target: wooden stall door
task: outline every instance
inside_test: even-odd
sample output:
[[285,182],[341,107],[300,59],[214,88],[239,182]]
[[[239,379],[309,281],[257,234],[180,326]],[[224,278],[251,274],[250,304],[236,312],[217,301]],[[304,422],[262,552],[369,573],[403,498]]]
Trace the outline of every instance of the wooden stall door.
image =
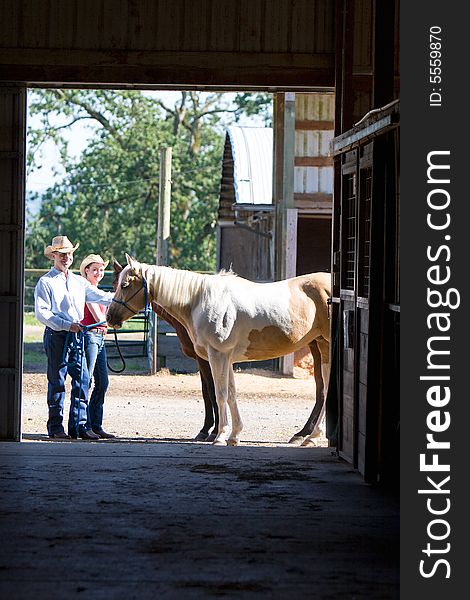
[[372,175],[372,144],[346,152],[342,167],[341,202],[341,274],[340,305],[342,316],[339,325],[341,329],[342,392],[340,454],[363,474],[365,471],[368,418],[369,319],[370,249]]
[[370,274],[372,213],[371,209],[372,197],[373,149],[373,142],[358,148],[358,178],[359,182],[357,200],[358,226],[357,231],[357,254],[356,305],[358,329],[357,358],[357,467],[363,476],[366,471],[368,438],[374,430],[374,426],[369,428],[370,423],[369,418],[370,412],[370,402],[377,402],[377,397],[373,398],[369,386],[369,372],[371,360],[369,356],[371,311],[369,303],[370,297]]
[[355,289],[357,244],[356,238],[357,220],[357,151],[353,150],[344,156],[341,171],[341,219],[340,224],[341,232],[340,299],[340,316],[338,324],[339,329],[337,338],[341,367],[341,378],[340,382],[342,402],[340,412],[340,423],[339,452],[348,461],[357,467],[356,452],[356,434],[355,430],[356,414],[356,378],[355,374],[356,366],[356,318],[355,305],[356,293]]

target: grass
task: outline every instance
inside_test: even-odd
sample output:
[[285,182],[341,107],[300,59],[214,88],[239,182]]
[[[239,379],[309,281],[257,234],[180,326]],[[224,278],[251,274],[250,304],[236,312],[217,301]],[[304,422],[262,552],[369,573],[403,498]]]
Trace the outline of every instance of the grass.
[[34,313],[24,313],[24,325],[33,326],[41,326],[42,328],[42,324],[35,318]]
[[[23,368],[24,372],[45,372],[47,367],[47,362],[45,353],[43,347],[43,336],[44,326],[34,317],[34,313],[24,313],[24,326],[32,326],[38,328],[24,333],[24,347]],[[125,368],[121,375],[125,375],[148,374],[149,369],[147,356],[126,358],[124,350]],[[111,357],[108,361],[112,369],[120,370],[122,367],[122,362],[119,357],[115,358]],[[123,328],[125,330],[141,329],[142,323],[125,322]],[[114,342],[114,336],[109,333],[107,339]]]
[[46,372],[47,366],[47,362],[45,352],[39,344],[32,344],[24,343],[23,367],[23,371],[27,373],[31,373]]
[[34,329],[27,331],[25,329],[23,336],[23,347],[24,351],[23,358],[23,372],[46,372],[47,364],[46,356],[43,347],[43,338],[44,326],[34,317],[34,313],[24,313],[24,327],[34,327]]

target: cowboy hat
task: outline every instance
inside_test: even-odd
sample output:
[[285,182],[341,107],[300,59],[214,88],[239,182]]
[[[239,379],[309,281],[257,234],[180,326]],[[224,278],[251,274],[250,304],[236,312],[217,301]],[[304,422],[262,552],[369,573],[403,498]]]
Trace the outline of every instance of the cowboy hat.
[[51,260],[54,260],[53,253],[56,252],[66,253],[73,252],[79,247],[79,242],[74,246],[70,241],[67,236],[55,236],[52,240],[52,244],[46,247],[44,251],[44,255]]
[[100,255],[94,254],[90,254],[83,259],[80,265],[80,272],[83,277],[86,277],[85,271],[86,267],[93,263],[98,263],[103,264],[104,268],[106,268],[109,263],[109,261],[104,261],[102,257]]

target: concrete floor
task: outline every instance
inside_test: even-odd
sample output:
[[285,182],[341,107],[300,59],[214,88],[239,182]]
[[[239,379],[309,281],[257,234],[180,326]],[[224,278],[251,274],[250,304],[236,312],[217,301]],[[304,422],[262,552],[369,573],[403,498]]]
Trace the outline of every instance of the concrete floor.
[[97,600],[224,598],[249,599],[253,598],[386,599],[399,598],[398,499],[363,482],[360,475],[326,448],[241,446],[237,448],[174,442],[101,442],[24,441],[20,443],[0,443],[0,598],[10,599],[62,599],[91,597]]

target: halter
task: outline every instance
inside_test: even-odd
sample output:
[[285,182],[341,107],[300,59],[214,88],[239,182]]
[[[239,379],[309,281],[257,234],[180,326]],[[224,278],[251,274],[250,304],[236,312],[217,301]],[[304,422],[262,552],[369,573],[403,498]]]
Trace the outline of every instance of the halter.
[[[115,373],[120,373],[125,370],[126,366],[125,360],[123,356],[118,342],[116,329],[114,329],[114,333],[115,343],[118,353],[122,362],[122,368],[118,370],[112,368],[109,363],[109,356],[108,358],[107,365],[110,370]],[[144,310],[147,314],[148,306],[148,288],[146,280],[142,274],[142,287],[144,290]],[[128,301],[117,300],[114,296],[111,301],[124,306],[128,310],[135,315],[141,312],[134,310],[130,305],[129,307]],[[133,298],[140,292],[140,288],[129,298],[129,302]]]
[[[126,301],[119,300],[114,297],[112,298],[112,302],[118,303],[134,314],[138,314],[139,310],[135,310],[129,306],[129,301],[133,298],[140,292],[140,288]],[[144,310],[146,310],[148,303],[148,288],[146,280],[142,274],[142,287],[144,291]]]

